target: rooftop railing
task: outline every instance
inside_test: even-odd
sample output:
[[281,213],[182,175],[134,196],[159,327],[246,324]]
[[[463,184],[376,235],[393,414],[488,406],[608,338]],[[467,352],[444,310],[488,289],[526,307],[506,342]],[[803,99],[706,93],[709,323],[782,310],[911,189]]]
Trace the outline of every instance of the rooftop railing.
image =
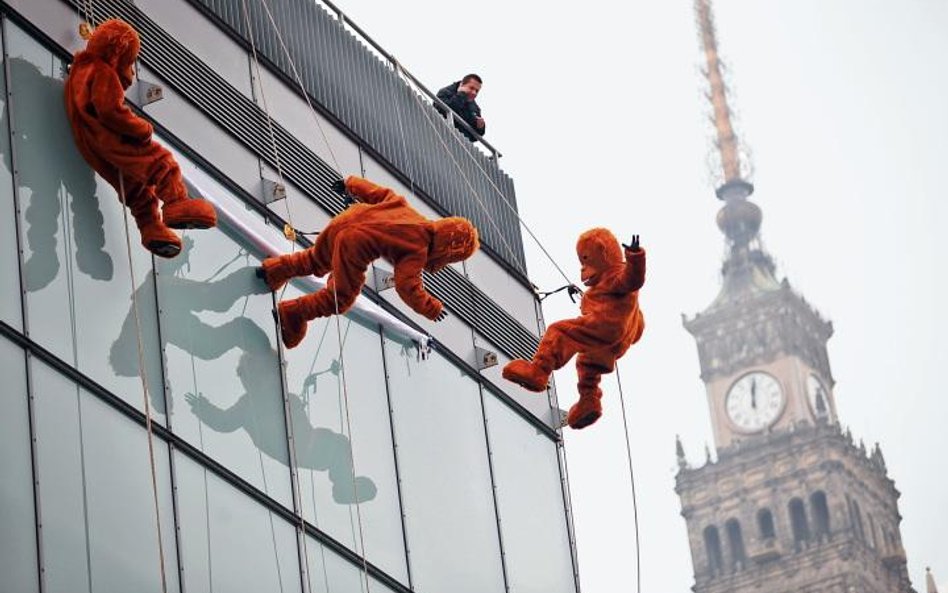
[[312,0],[324,5],[335,14],[338,21],[355,32],[362,41],[368,45],[395,70],[399,71],[409,79],[416,88],[435,104],[445,110],[445,118],[471,133],[482,146],[490,152],[492,158],[496,160],[502,156],[498,149],[485,140],[477,131],[453,111],[398,61],[394,56],[390,54],[359,26],[353,21],[338,7],[328,0]]

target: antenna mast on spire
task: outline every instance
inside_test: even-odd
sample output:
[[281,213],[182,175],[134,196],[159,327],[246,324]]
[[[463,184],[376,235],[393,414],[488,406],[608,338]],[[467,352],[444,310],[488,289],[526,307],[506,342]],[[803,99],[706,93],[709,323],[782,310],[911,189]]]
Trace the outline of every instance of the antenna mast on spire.
[[[701,41],[705,56],[705,65],[704,74],[710,84],[710,92],[706,94],[713,108],[713,120],[716,136],[715,144],[720,155],[724,186],[736,182],[746,182],[742,175],[742,158],[739,141],[732,124],[730,108],[728,104],[728,91],[723,78],[721,61],[719,57],[710,0],[695,0],[695,8]],[[744,162],[745,167],[750,163]]]

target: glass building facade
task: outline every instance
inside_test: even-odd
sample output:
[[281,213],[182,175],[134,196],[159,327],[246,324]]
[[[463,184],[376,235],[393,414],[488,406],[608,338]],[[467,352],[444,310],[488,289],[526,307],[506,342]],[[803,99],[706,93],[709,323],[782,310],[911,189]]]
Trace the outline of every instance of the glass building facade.
[[[79,48],[75,5],[58,0],[2,2],[2,55],[0,138],[0,444],[0,593],[148,591],[226,592],[573,592],[579,590],[565,475],[554,395],[529,395],[500,381],[498,368],[479,364],[478,354],[490,350],[502,363],[521,354],[490,337],[526,331],[536,337],[542,324],[533,294],[505,263],[483,253],[453,271],[505,314],[481,325],[458,313],[436,327],[403,307],[392,290],[363,294],[399,323],[432,337],[436,349],[359,314],[315,320],[301,347],[283,350],[272,315],[277,299],[297,296],[313,287],[296,283],[273,295],[254,274],[263,257],[260,238],[287,251],[295,249],[274,221],[293,218],[298,226],[319,227],[333,214],[311,190],[286,180],[287,199],[269,205],[258,199],[264,180],[278,173],[168,83],[163,101],[143,107],[191,180],[239,218],[205,231],[183,231],[184,249],[175,259],[155,259],[139,245],[138,233],[111,187],[93,173],[74,148],[61,100],[70,54]],[[435,217],[442,209],[415,195],[399,170],[323,111],[301,118],[306,102],[271,69],[253,73],[251,54],[191,1],[156,0],[134,4],[250,100],[258,103],[265,87],[277,121],[316,152],[330,153],[340,166],[404,193],[422,212]],[[165,83],[160,64],[142,60],[140,76]],[[448,311],[464,311],[462,295],[444,297]],[[321,119],[321,141],[313,131],[312,116]],[[261,230],[259,237],[247,236],[248,225]]]

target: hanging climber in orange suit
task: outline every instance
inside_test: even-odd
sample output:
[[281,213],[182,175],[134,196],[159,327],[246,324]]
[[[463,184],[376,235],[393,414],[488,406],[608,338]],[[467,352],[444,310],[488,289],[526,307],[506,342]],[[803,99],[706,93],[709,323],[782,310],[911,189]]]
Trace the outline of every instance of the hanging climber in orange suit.
[[515,360],[505,365],[502,376],[532,391],[540,392],[546,390],[551,371],[561,368],[575,355],[578,378],[579,401],[570,408],[566,421],[571,428],[581,429],[597,421],[602,414],[600,380],[602,375],[613,371],[617,360],[642,336],[645,321],[638,305],[638,292],[645,280],[645,251],[640,248],[638,235],[634,235],[630,245],[624,245],[625,261],[619,242],[608,229],[594,228],[582,234],[577,242],[577,252],[581,266],[581,278],[587,289],[581,300],[581,315],[577,318],[558,321],[548,327],[532,360]]
[[304,338],[308,321],[316,318],[345,313],[353,305],[365,282],[366,269],[377,258],[385,258],[394,268],[395,289],[404,302],[419,314],[433,321],[441,321],[446,315],[441,302],[426,291],[422,279],[422,271],[437,272],[449,264],[462,261],[472,256],[479,246],[478,232],[468,219],[457,217],[429,220],[411,207],[403,196],[360,177],[350,176],[344,181],[336,181],[332,188],[343,196],[351,196],[362,202],[353,205],[332,219],[320,233],[314,245],[306,250],[264,260],[260,273],[272,290],[279,290],[290,278],[312,274],[320,277],[330,274],[326,287],[314,293],[278,303],[278,312],[283,342],[286,347],[293,348]]
[[170,228],[208,228],[216,225],[216,212],[209,202],[189,198],[178,166],[170,152],[152,139],[153,129],[149,122],[135,115],[124,103],[124,92],[133,83],[134,67],[140,47],[139,37],[133,28],[121,20],[113,19],[103,23],[94,30],[85,50],[77,53],[65,83],[65,106],[77,148],[91,167],[121,194],[124,184],[124,203],[130,210],[140,230],[142,245],[160,257],[173,257],[181,251],[181,240]]

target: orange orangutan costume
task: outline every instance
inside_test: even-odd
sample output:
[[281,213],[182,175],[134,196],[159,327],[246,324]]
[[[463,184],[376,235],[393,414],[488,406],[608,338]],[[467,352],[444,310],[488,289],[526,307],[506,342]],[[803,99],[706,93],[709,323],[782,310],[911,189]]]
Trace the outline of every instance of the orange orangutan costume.
[[[77,53],[65,84],[65,105],[77,148],[91,167],[118,191],[121,199],[124,184],[124,203],[130,210],[140,230],[142,243],[148,249],[161,257],[173,257],[181,251],[181,240],[170,228],[208,228],[216,225],[216,213],[210,204],[202,200],[189,199],[179,168],[170,152],[152,139],[153,128],[149,122],[135,115],[124,103],[124,91],[133,83],[134,66],[140,47],[139,37],[131,26],[120,20],[109,20],[97,27],[88,42],[86,49]],[[160,213],[158,206],[159,198],[163,204]]]
[[644,319],[638,305],[638,291],[645,281],[645,251],[639,248],[637,236],[625,250],[625,261],[618,241],[608,229],[594,228],[582,234],[577,243],[577,253],[580,259],[582,281],[588,288],[581,300],[581,317],[555,322],[547,328],[532,361],[513,360],[503,368],[503,377],[519,384],[528,390],[540,392],[546,389],[551,372],[565,365],[577,353],[577,363],[579,401],[571,407],[567,416],[567,424],[574,429],[581,429],[595,422],[602,414],[600,381],[601,375],[613,371],[617,360],[641,337],[644,329]]
[[345,313],[354,303],[364,284],[366,268],[377,258],[383,258],[393,265],[396,292],[414,311],[436,322],[443,318],[443,304],[424,289],[422,271],[437,272],[448,264],[468,259],[479,248],[478,231],[468,220],[456,216],[431,221],[412,208],[404,197],[360,177],[350,176],[336,188],[364,202],[353,205],[335,217],[320,233],[314,245],[303,251],[263,260],[262,273],[269,287],[278,291],[290,278],[312,274],[321,277],[331,272],[326,287],[314,293],[279,303],[278,308],[283,342],[289,348],[295,347],[305,336],[307,322],[315,318]]

